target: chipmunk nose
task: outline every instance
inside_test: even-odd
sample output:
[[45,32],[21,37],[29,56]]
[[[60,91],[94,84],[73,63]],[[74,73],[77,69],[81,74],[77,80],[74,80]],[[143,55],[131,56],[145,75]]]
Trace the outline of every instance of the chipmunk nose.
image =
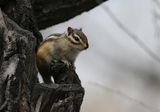
[[87,49],[89,46],[89,44],[87,43],[84,48],[85,49]]

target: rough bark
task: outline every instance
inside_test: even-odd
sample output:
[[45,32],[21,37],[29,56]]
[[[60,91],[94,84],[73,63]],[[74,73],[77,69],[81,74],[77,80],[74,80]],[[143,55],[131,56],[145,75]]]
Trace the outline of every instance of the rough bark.
[[[22,18],[29,17],[28,19],[31,26],[29,29],[30,29],[35,32],[35,35],[40,36],[40,34],[37,34],[37,28],[42,29],[43,29],[52,25],[54,25],[65,21],[80,14],[85,11],[87,11],[108,0],[5,0],[0,0],[0,6],[6,14],[8,14],[14,21],[18,21],[18,23],[23,29],[26,25],[25,26],[26,21],[25,23]],[[28,16],[25,12],[24,14],[24,9],[26,12],[28,11],[32,11],[32,10],[28,10],[28,8],[31,9],[31,6],[33,7],[34,16],[31,12]],[[31,18],[35,16],[37,23]],[[16,12],[19,11],[21,12],[18,15],[14,12]],[[36,26],[38,22],[38,27],[35,27],[35,24]],[[32,2],[32,5],[31,5],[30,1]],[[20,24],[22,24],[23,22],[24,26]],[[19,22],[20,20],[22,23]],[[21,11],[22,9],[23,11]],[[28,24],[27,26],[28,28]]]
[[30,0],[5,0],[7,1],[3,0],[0,0],[0,5],[3,11],[4,12],[6,13],[9,18],[10,18],[20,26],[20,27],[29,31],[32,32],[37,39],[37,46],[42,40],[42,35],[41,35],[37,26],[37,24],[35,20],[35,18],[33,14],[32,6],[30,2]]
[[1,39],[2,40],[3,40],[2,44],[3,52],[0,71],[0,92],[1,90],[0,97],[0,111],[7,112],[31,112],[31,106],[29,103],[30,101],[31,89],[36,81],[36,73],[37,73],[34,61],[35,59],[34,54],[35,50],[34,50],[36,43],[36,39],[31,32],[28,31],[21,28],[4,14],[0,11],[0,29],[3,29],[1,33],[2,34]]
[[80,14],[85,11],[87,11],[93,8],[103,2],[108,0],[32,0],[33,2],[33,7],[35,14],[36,19],[38,24],[39,29],[43,29],[49,26],[63,22],[70,19],[71,18]]
[[[35,50],[36,48],[42,40],[42,37],[39,31],[38,26],[41,29],[57,23],[62,22],[82,12],[90,9],[99,4],[98,3],[104,1],[102,0],[67,0],[58,0],[56,1],[50,0],[0,0],[0,63],[0,112],[79,112],[83,99],[84,93],[84,89],[81,85],[81,82],[73,66],[68,67],[63,63],[59,60],[53,60],[51,70],[58,76],[54,79],[57,84],[53,84],[49,85],[45,84],[39,84],[37,78],[37,71],[35,63]],[[35,19],[32,8],[32,3],[34,8],[36,19]],[[37,25],[36,20],[38,21],[38,25]]]
[[42,84],[38,84],[40,85],[36,85],[32,96],[34,96],[33,97],[32,101],[35,112],[79,112],[80,110],[80,106],[81,106],[84,94],[84,90],[80,85],[76,84],[54,84],[50,85]]

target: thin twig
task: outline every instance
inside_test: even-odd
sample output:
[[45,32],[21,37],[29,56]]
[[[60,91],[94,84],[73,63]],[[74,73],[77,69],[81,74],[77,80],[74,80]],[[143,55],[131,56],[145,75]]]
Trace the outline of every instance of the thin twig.
[[102,7],[106,12],[112,19],[121,30],[122,28],[122,32],[123,31],[133,40],[138,44],[136,45],[138,45],[150,56],[155,60],[159,62],[160,64],[160,57],[151,50],[140,38],[141,37],[139,37],[127,28],[114,14],[109,8],[109,7],[102,5]]
[[153,0],[153,1],[157,6],[160,10],[160,4],[159,0]]

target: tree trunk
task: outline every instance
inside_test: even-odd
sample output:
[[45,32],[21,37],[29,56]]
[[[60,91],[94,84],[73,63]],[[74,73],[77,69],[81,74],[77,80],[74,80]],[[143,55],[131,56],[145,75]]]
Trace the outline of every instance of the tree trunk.
[[[32,4],[31,3],[30,0],[0,0],[0,63],[0,112],[79,112],[83,99],[84,94],[84,90],[82,86],[81,87],[81,82],[73,67],[66,67],[66,65],[58,60],[53,60],[52,64],[53,66],[51,69],[59,76],[55,80],[56,84],[49,84],[51,85],[43,84],[39,84],[37,76],[38,71],[37,71],[35,63],[35,52],[37,47],[42,40],[42,37],[39,31],[38,26],[41,29],[49,26],[66,20],[76,15],[97,5],[95,1],[87,0],[68,0],[68,2],[63,0],[57,0],[56,2],[52,0],[32,0]],[[33,3],[33,9],[37,19],[35,19],[32,8]],[[36,20],[38,21],[38,25],[37,25]],[[74,7],[75,9],[73,13]]]
[[37,73],[35,63],[35,57],[34,55],[36,43],[36,39],[31,32],[28,31],[21,28],[14,22],[10,19],[0,10],[0,31],[2,43],[1,42],[3,51],[1,59],[0,78],[0,92],[1,90],[0,97],[0,111],[7,112],[31,112],[32,108],[30,104],[31,92],[32,89],[37,81]]

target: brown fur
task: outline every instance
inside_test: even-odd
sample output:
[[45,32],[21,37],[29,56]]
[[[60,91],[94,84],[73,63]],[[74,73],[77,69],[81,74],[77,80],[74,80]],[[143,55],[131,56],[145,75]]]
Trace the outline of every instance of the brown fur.
[[79,52],[87,48],[88,48],[88,42],[87,38],[83,32],[79,30],[76,29],[75,28],[73,33],[76,33],[80,38],[81,36],[82,43],[77,45],[73,43],[72,43],[70,39],[64,35],[63,34],[53,35],[53,37],[61,37],[59,38],[49,38],[42,42],[39,47],[37,53],[36,57],[37,65],[37,66],[42,77],[45,83],[52,83],[51,78],[52,71],[50,69],[50,64],[53,59],[59,59],[65,63],[68,64],[68,63],[73,64]]

